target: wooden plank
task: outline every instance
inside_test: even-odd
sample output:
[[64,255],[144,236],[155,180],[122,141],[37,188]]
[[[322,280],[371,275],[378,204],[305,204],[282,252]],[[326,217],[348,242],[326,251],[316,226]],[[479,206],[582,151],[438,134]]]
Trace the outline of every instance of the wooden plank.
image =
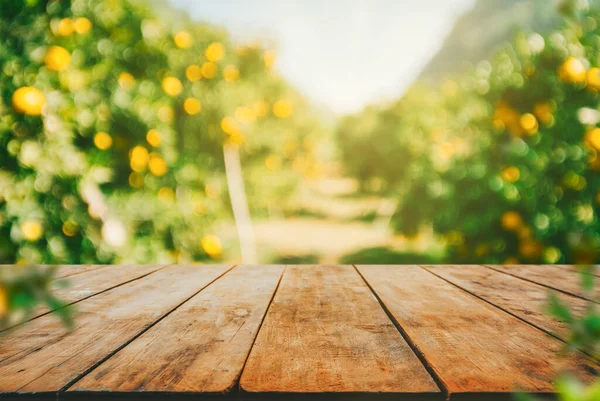
[[[127,282],[144,276],[166,266],[164,265],[114,265],[110,266],[97,266],[103,269],[84,269],[80,274],[76,270],[72,270],[70,275],[63,279],[58,279],[53,282],[56,283],[63,280],[67,280],[68,287],[64,287],[56,285],[53,290],[53,294],[66,304],[70,305],[84,299]],[[40,305],[27,319],[17,323],[3,330],[6,330],[41,316],[52,311],[47,305]]]
[[366,285],[351,266],[288,266],[247,362],[240,381],[241,390],[254,393],[261,392],[307,393],[326,392],[369,393],[438,393],[439,389],[411,349],[398,332]]
[[[559,267],[563,269],[567,269],[571,271],[579,272],[580,271],[580,267],[575,265],[552,265]],[[595,276],[600,277],[600,265],[592,265],[594,266],[589,266],[590,268],[591,273]]]
[[550,265],[485,265],[485,266],[500,272],[504,273],[539,284],[589,300],[596,302],[600,301],[600,286],[597,282],[593,293],[589,294],[583,291],[581,287],[581,278],[579,273],[573,270],[565,269],[558,266]]
[[166,266],[167,265],[111,265],[102,269],[90,270],[83,273],[72,276],[67,279],[69,284],[66,288],[59,287],[54,289],[53,293],[62,300],[68,303],[72,303],[77,301],[94,295],[106,290],[154,272]]
[[573,310],[575,314],[580,316],[584,314],[589,302],[580,298],[549,289],[543,286],[492,270],[480,265],[462,265],[458,266],[444,265],[437,265],[433,266],[423,266],[424,268],[469,292],[485,300],[547,332],[551,333],[567,341],[567,326],[549,315],[548,309],[549,303],[549,292],[553,293]]
[[246,266],[237,267],[215,283],[201,292],[74,385],[69,391],[166,392],[222,393],[230,391],[236,384],[251,347],[283,271],[283,266]]
[[[35,265],[29,267],[34,267],[42,270],[52,268],[56,269],[54,277],[55,279],[64,278],[94,270],[106,267],[108,265]],[[6,274],[12,274],[13,271],[19,271],[20,269],[24,269],[28,267],[24,265],[8,265],[4,264],[0,266],[0,277]]]
[[96,270],[107,267],[107,265],[58,265],[57,268],[55,278],[65,278]]
[[529,392],[550,392],[554,390],[553,381],[562,368],[570,368],[584,381],[594,380],[591,362],[581,355],[559,356],[564,343],[473,296],[417,266],[407,266],[358,266],[359,270],[393,316],[445,385],[452,397],[463,395],[479,395],[489,393],[509,393],[519,389]]
[[76,329],[69,332],[55,319],[50,316],[40,317],[0,337],[0,392],[55,392],[67,385],[146,329],[160,318],[228,270],[229,266],[214,266],[184,265],[168,267],[148,276],[82,301],[78,306],[75,318]]

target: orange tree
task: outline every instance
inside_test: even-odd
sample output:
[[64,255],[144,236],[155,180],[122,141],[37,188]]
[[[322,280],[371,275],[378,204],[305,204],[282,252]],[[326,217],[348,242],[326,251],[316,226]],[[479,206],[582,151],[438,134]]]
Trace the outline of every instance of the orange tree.
[[[511,45],[501,49],[488,61],[481,61],[468,73],[436,86],[425,83],[415,85],[404,98],[380,111],[373,120],[383,128],[374,130],[371,140],[400,145],[397,152],[386,151],[394,160],[386,164],[374,164],[376,174],[385,177],[398,172],[390,191],[400,199],[392,222],[399,232],[414,234],[422,225],[429,224],[448,242],[448,259],[454,262],[487,262],[491,263],[532,262],[558,263],[594,259],[599,244],[598,193],[600,186],[598,179],[600,141],[598,92],[600,88],[599,49],[600,15],[596,6],[579,8],[571,1],[563,7],[565,22],[562,28],[544,36],[520,34]],[[383,166],[391,166],[386,173],[377,169]]]
[[[209,229],[214,222],[231,218],[223,153],[224,145],[232,147],[246,168],[237,180],[248,181],[253,193],[263,192],[280,201],[304,172],[293,168],[294,161],[310,157],[310,150],[296,148],[285,161],[279,157],[290,144],[301,143],[316,123],[303,99],[274,71],[275,53],[256,44],[241,46],[232,43],[224,30],[195,22],[169,8],[152,9],[140,2],[123,0],[89,1],[0,1],[0,62],[2,66],[0,97],[0,260],[4,262],[113,262],[188,261],[220,257],[224,245]],[[256,177],[259,171],[286,170],[281,178],[268,183]],[[262,197],[249,196],[252,210],[265,210]]]

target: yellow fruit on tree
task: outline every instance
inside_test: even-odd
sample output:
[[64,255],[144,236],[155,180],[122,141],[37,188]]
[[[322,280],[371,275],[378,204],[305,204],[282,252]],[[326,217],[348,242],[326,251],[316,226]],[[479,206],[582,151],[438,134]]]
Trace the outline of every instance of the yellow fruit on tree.
[[585,142],[591,147],[597,151],[600,151],[600,128],[594,128],[586,133],[585,138]]
[[182,92],[183,88],[181,81],[177,78],[172,76],[167,76],[169,77],[164,78],[162,82],[162,87],[165,93],[170,96],[177,96]]
[[72,34],[75,28],[73,22],[70,18],[62,18],[64,19],[60,20],[56,28],[56,34],[60,36],[68,36]]
[[12,99],[13,108],[20,113],[34,116],[41,115],[43,107],[46,101],[43,93],[38,89],[31,87],[21,87],[14,92]]
[[540,121],[544,124],[548,124],[552,123],[553,119],[553,115],[554,107],[549,103],[537,103],[534,107],[534,114],[537,118]]
[[218,69],[216,64],[212,62],[205,62],[202,67],[202,76],[208,79],[214,78],[217,75]]
[[198,114],[201,110],[201,105],[199,101],[197,99],[193,98],[187,98],[184,102],[184,109],[187,114],[192,115]]
[[185,31],[180,31],[182,32],[179,32],[174,35],[174,39],[175,45],[179,48],[183,49],[187,49],[191,47],[193,42],[192,35],[189,33]]
[[505,181],[512,183],[513,183],[519,180],[520,176],[520,171],[517,167],[511,166],[503,170],[502,175]]
[[186,68],[186,76],[189,81],[193,82],[197,81],[201,79],[203,74],[202,72],[202,68],[200,66],[196,65],[191,65]]
[[70,64],[71,56],[67,50],[62,47],[58,46],[51,46],[48,50],[45,56],[44,61],[47,67],[51,70],[58,71],[62,71],[66,69]]
[[210,234],[203,237],[201,241],[201,245],[203,249],[209,256],[213,257],[217,257],[221,254],[222,250],[222,246],[221,241],[217,236]]
[[105,150],[109,149],[112,145],[112,139],[110,135],[105,132],[98,132],[94,137],[94,143],[97,148],[101,150]]
[[600,90],[600,68],[594,67],[589,70],[587,74],[586,83],[588,87],[593,89]]
[[8,310],[8,293],[7,289],[3,286],[0,286],[0,318],[2,318],[7,314]]
[[539,127],[538,122],[536,118],[533,114],[529,113],[526,113],[520,117],[520,124],[522,128],[527,134],[531,135],[535,134],[538,130]]
[[586,78],[586,70],[584,64],[578,59],[574,57],[569,57],[560,67],[558,72],[561,79],[566,82],[573,83],[581,83],[585,82]]
[[150,145],[154,147],[158,147],[160,145],[161,141],[161,136],[159,131],[155,129],[151,129],[147,132],[146,139],[147,141]]
[[502,227],[508,231],[516,231],[521,227],[523,222],[521,216],[517,212],[513,211],[508,211],[503,214],[501,219],[501,223]]
[[142,172],[146,169],[148,162],[149,155],[148,150],[144,147],[139,145],[134,147],[131,151],[130,156],[130,166],[133,171],[138,172]]
[[221,124],[221,128],[225,133],[229,135],[233,135],[239,133],[239,128],[237,124],[236,120],[231,117],[226,117],[222,119]]
[[292,104],[289,102],[285,100],[279,100],[273,104],[273,113],[276,117],[281,118],[287,118],[291,116],[293,109]]
[[81,18],[77,18],[74,22],[74,27],[75,31],[79,34],[86,34],[91,30],[92,26],[92,24],[90,20],[84,17],[79,17]]
[[165,162],[161,156],[155,153],[151,153],[149,157],[148,167],[151,173],[156,176],[163,176],[167,171],[167,166]]
[[119,75],[118,80],[119,86],[124,89],[130,89],[134,86],[135,82],[135,77],[134,79],[133,75],[127,72],[123,72]]
[[41,238],[42,234],[43,234],[43,230],[42,226],[40,222],[35,220],[28,220],[23,222],[21,226],[21,231],[25,239],[32,242],[36,241]]
[[224,47],[221,43],[217,42],[211,44],[207,47],[205,51],[205,55],[208,60],[212,62],[214,62],[218,61],[224,57],[224,53],[225,53]]

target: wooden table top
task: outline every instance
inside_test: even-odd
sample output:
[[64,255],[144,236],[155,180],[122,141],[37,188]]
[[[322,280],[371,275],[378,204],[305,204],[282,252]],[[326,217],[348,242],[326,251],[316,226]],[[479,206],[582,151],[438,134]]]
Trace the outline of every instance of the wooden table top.
[[75,306],[75,330],[67,331],[56,317],[41,308],[31,321],[0,334],[0,399],[147,399],[153,397],[212,399],[280,399],[475,400],[508,399],[515,390],[537,393],[551,393],[556,375],[567,369],[586,381],[596,377],[598,366],[583,354],[558,355],[564,346],[565,326],[546,314],[547,296],[551,290],[576,310],[583,310],[588,302],[579,289],[579,276],[574,266],[425,266],[409,265],[395,266],[151,265],[60,266],[57,276],[69,278],[71,287],[57,290],[59,296]]

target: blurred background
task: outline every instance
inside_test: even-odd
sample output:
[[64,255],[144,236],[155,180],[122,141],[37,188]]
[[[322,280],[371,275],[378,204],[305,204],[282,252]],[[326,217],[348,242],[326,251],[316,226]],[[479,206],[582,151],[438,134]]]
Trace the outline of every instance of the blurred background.
[[600,103],[600,3],[594,0],[547,0],[327,0],[225,0],[206,2],[190,0],[0,0],[0,264],[128,263],[593,263],[600,247]]

